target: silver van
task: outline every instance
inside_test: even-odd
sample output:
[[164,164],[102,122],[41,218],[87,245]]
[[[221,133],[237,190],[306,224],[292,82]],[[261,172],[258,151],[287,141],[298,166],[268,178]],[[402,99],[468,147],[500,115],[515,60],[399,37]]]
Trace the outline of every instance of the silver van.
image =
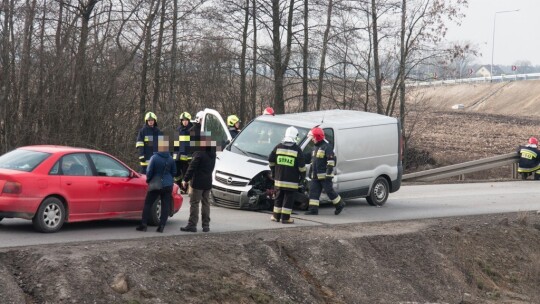
[[[313,143],[308,133],[313,127],[318,126],[324,130],[326,140],[333,144],[337,161],[333,187],[344,200],[365,197],[370,205],[382,206],[386,201],[390,193],[397,191],[400,187],[403,170],[401,157],[402,141],[399,121],[395,118],[367,112],[344,110],[328,110],[324,111],[309,112],[271,116],[267,115],[259,116],[244,127],[240,134],[219,153],[215,168],[212,193],[216,205],[231,208],[256,210],[272,208],[273,184],[269,177],[268,156],[272,150],[283,138],[286,129],[290,126],[294,126],[299,130],[298,142],[304,153],[306,164],[310,162]],[[297,203],[307,205],[307,187],[301,187],[297,196]]]

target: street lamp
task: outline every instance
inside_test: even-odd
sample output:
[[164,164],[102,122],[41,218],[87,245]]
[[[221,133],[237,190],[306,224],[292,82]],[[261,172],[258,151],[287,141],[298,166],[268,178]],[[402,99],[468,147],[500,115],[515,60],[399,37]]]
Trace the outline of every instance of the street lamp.
[[494,51],[495,32],[496,18],[497,14],[506,13],[517,12],[520,10],[518,9],[516,10],[498,11],[494,13],[493,30],[492,47],[491,64],[490,77],[490,81],[492,81],[493,75],[493,69]]

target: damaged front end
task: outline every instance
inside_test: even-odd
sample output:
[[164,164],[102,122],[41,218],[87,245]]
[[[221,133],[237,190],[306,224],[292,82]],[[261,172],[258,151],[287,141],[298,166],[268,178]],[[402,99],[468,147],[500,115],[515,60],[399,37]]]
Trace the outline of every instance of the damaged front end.
[[[267,210],[271,211],[273,208],[275,199],[277,195],[277,191],[274,187],[274,182],[271,178],[271,170],[261,172],[254,177],[249,184],[253,186],[251,190],[248,191],[248,209],[253,210]],[[306,210],[308,206],[309,199],[308,199],[306,183],[304,182],[300,187],[295,196],[295,201],[293,207],[295,209]]]
[[252,188],[247,192],[248,200],[246,209],[255,210],[272,210],[274,204],[274,200],[276,196],[276,192],[273,181],[270,176],[272,171],[268,170],[267,171],[263,171],[258,174],[250,181],[249,185],[252,185]]

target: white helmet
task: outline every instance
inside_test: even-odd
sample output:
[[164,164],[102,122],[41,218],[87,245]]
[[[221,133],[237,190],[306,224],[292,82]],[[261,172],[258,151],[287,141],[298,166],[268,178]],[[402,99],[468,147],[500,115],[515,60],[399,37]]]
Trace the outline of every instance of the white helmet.
[[295,143],[298,135],[298,131],[295,127],[291,126],[292,127],[287,128],[283,142],[288,142]]
[[204,111],[201,111],[197,112],[195,120],[196,123],[201,123],[201,122],[204,117],[204,113],[205,115]]

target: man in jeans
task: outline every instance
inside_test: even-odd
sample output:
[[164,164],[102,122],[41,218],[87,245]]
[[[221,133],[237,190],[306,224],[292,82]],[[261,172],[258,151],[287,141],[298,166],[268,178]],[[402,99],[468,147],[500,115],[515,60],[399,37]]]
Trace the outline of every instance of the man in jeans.
[[210,232],[210,202],[209,198],[212,185],[212,173],[214,169],[216,157],[216,142],[211,139],[209,132],[201,132],[200,128],[194,127],[190,135],[190,147],[193,151],[192,160],[182,181],[182,186],[185,190],[190,180],[192,190],[190,196],[190,214],[188,224],[184,227],[179,228],[181,231],[192,232],[196,232],[199,218],[199,206],[202,201],[202,207],[201,212],[203,232]]

